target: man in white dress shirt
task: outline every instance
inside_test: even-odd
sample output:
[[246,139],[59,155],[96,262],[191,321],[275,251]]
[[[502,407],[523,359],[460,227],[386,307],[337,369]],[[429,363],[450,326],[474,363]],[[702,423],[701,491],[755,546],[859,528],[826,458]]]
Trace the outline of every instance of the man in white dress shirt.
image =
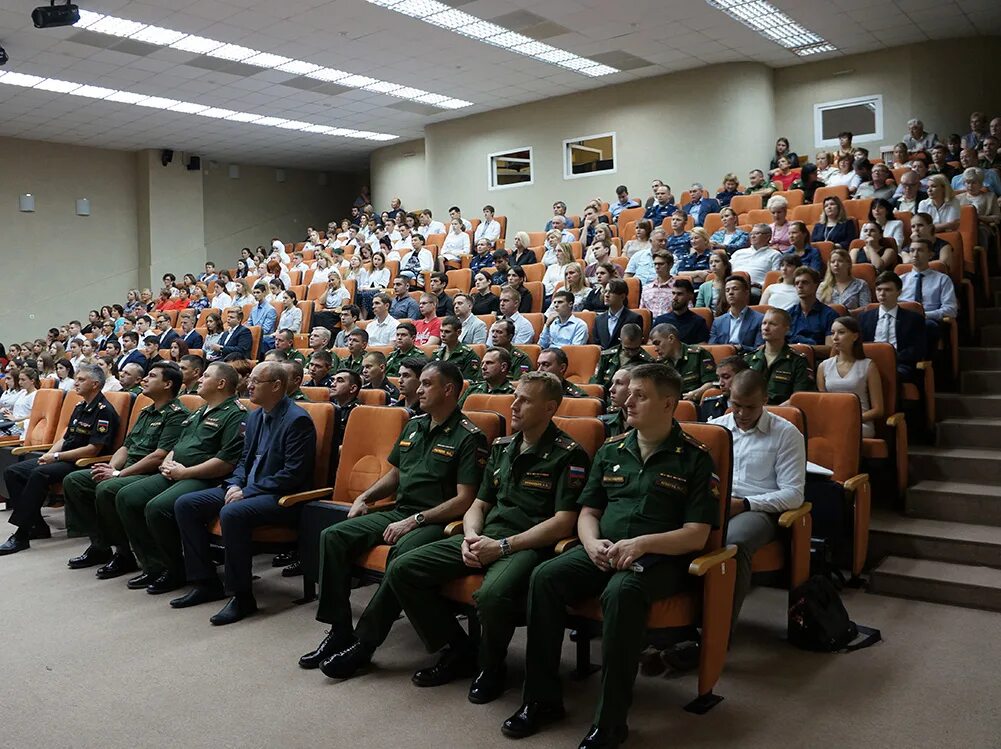
[[475,344],[485,344],[487,340],[487,329],[484,322],[472,314],[473,302],[469,295],[460,292],[453,297],[453,307],[454,315],[460,320],[462,327],[459,337],[459,342],[466,345]]
[[956,319],[958,308],[953,281],[950,276],[929,267],[933,252],[931,244],[924,239],[911,239],[911,249],[913,262],[912,270],[902,276],[902,291],[899,300],[918,302],[924,307],[926,328],[928,336],[928,349],[934,351],[937,347],[941,331],[940,327],[944,318]]
[[501,229],[500,222],[494,218],[495,208],[491,205],[484,205],[483,210],[484,220],[478,225],[474,234],[474,241],[478,242],[479,240],[484,238],[490,241],[493,246],[499,238]]
[[520,294],[517,290],[506,288],[500,292],[500,317],[509,320],[515,325],[515,333],[512,343],[516,345],[533,343],[535,339],[535,329],[531,323],[517,311],[520,303]]
[[392,301],[388,294],[384,292],[380,292],[373,297],[372,302],[373,318],[368,321],[366,329],[369,335],[369,346],[386,346],[393,345],[395,341],[395,332],[399,321],[392,317],[389,312]]
[[425,240],[429,234],[445,234],[447,230],[443,223],[439,221],[433,220],[433,215],[430,210],[426,209],[421,212],[418,218],[419,225],[417,231]]
[[760,297],[761,291],[767,272],[773,270],[779,270],[782,254],[770,246],[770,241],[772,232],[770,226],[766,224],[755,224],[750,233],[750,246],[736,251],[730,258],[733,272],[742,271],[747,272],[750,276],[752,288],[752,301]]

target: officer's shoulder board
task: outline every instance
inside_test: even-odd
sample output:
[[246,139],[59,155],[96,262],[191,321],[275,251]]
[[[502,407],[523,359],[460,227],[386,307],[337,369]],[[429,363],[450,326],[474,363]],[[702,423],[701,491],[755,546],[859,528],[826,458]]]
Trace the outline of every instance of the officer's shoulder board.
[[482,431],[477,425],[467,418],[462,418],[460,421],[460,425],[467,431],[472,434],[478,434],[482,432]]
[[602,350],[600,353],[601,356],[610,356],[619,353],[620,349],[619,345],[608,349]]
[[247,409],[238,399],[234,401],[234,402],[237,408],[242,411],[247,411]]
[[510,444],[514,439],[516,435],[508,435],[495,438],[492,444],[494,446],[504,446]]
[[687,432],[682,429],[681,434],[684,441],[697,448],[708,453],[710,451],[709,447]]
[[427,418],[429,418],[429,414],[425,413],[421,413],[416,415],[412,417],[411,421]]
[[794,356],[797,356],[802,359],[808,362],[807,356],[803,353],[794,349],[791,347],[789,347],[789,353]]
[[620,442],[626,438],[630,433],[629,431],[623,433],[606,439],[604,443],[605,445]]
[[184,410],[184,407],[179,403],[175,402],[171,402],[169,405],[170,410],[177,412]]
[[554,445],[567,451],[573,450],[578,447],[578,443],[567,435],[558,435],[554,441]]

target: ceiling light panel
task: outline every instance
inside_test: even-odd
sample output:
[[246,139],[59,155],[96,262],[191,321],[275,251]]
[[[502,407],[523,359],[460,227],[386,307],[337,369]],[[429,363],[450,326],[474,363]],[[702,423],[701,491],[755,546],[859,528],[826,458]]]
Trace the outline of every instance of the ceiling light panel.
[[827,52],[837,51],[836,47],[819,35],[807,29],[766,0],[706,0],[708,5],[726,14],[770,40],[800,56],[805,56]]
[[[397,98],[428,103],[425,97],[439,96],[441,101],[448,101],[450,106],[441,106],[442,109],[454,109],[472,106],[473,102],[451,98],[415,88],[330,68],[238,45],[189,34],[166,28],[148,25],[128,19],[81,10],[80,20],[75,27],[173,49],[297,75],[354,88],[373,90]],[[458,27],[469,27],[462,32],[479,39],[479,35],[507,33],[507,30],[451,8],[435,0],[385,0],[405,8],[413,18],[431,14],[443,15]]]
[[[592,77],[604,76],[619,72],[617,69],[540,42],[506,28],[451,7],[436,0],[366,0],[372,4],[406,15],[445,30],[556,66]],[[414,98],[423,103],[432,103],[423,98]],[[453,108],[437,102],[433,106]],[[452,102],[462,100],[445,99]]]

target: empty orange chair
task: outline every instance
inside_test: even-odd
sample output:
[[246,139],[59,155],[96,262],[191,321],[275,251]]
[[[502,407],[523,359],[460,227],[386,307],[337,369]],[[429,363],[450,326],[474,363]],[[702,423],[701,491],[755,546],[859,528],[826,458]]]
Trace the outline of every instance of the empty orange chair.
[[568,366],[565,376],[568,381],[579,384],[587,383],[596,370],[600,356],[600,346],[594,345],[569,345],[561,347],[568,359]]
[[39,449],[40,446],[54,443],[64,396],[64,391],[52,388],[37,390],[32,406],[28,422],[28,431],[20,437],[6,437],[0,438],[0,447],[22,447],[26,448],[25,452]]
[[564,398],[561,403],[557,411],[557,416],[572,417],[581,417],[596,418],[605,410],[602,401],[592,398]]
[[480,411],[493,412],[500,415],[503,419],[506,434],[511,434],[511,408],[515,395],[505,394],[489,394],[473,393],[466,398],[463,404],[463,411]]

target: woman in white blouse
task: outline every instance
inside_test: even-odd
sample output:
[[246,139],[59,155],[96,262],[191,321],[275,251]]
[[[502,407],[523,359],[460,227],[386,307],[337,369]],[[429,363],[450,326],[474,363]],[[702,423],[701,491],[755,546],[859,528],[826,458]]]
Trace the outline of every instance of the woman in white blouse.
[[874,422],[882,418],[884,409],[881,381],[877,366],[865,356],[859,324],[852,316],[838,318],[832,325],[832,347],[831,356],[822,362],[817,371],[817,389],[821,392],[849,392],[858,396],[862,413],[862,436],[869,439],[875,436]]
[[372,301],[375,295],[388,288],[390,281],[390,271],[386,264],[386,256],[382,251],[376,251],[372,257],[372,268],[366,272],[364,282],[356,286],[356,297],[362,310],[362,319],[369,319],[372,315]]
[[638,252],[645,250],[651,250],[650,234],[653,230],[652,223],[648,220],[641,220],[636,222],[635,229],[635,237],[626,242],[622,253],[625,257],[630,258]]
[[902,220],[896,219],[892,203],[884,198],[875,198],[871,203],[868,216],[868,220],[879,225],[883,232],[883,236],[894,239],[899,250],[904,246],[904,226]]
[[1001,215],[997,198],[991,190],[984,189],[985,172],[977,167],[966,168],[963,174],[963,180],[966,191],[958,196],[959,205],[972,205],[977,211],[979,227],[979,237],[981,246],[992,247],[994,242],[994,228],[998,226],[1001,221]]
[[18,388],[17,395],[10,408],[9,412],[5,411],[2,415],[15,423],[6,430],[6,434],[17,436],[23,435],[29,427],[29,419],[35,396],[40,385],[38,373],[30,367],[24,367],[17,375]]
[[938,233],[957,230],[959,226],[960,212],[960,205],[954,194],[948,179],[943,175],[938,174],[928,177],[928,197],[920,202],[917,211],[927,213],[932,217],[934,225],[934,231]]
[[221,315],[216,312],[211,312],[206,317],[205,323],[207,332],[204,339],[203,349],[211,353],[213,344],[219,343],[224,332],[224,328]]
[[233,294],[232,306],[242,307],[247,304],[255,304],[256,302],[245,279],[237,279],[234,283],[237,287]]
[[796,254],[787,254],[782,256],[779,269],[782,274],[781,281],[771,284],[765,288],[761,297],[760,304],[784,309],[788,309],[799,302],[797,290],[794,284],[794,275],[796,270],[802,266],[802,259]]
[[450,222],[450,229],[438,253],[439,270],[443,272],[450,268],[458,268],[461,264],[461,257],[471,255],[471,243],[468,235],[465,231],[461,221],[454,219]]
[[70,360],[66,359],[61,359],[56,364],[56,371],[58,382],[58,389],[64,392],[68,392],[74,388],[74,378],[75,370]]
[[842,185],[848,187],[849,193],[853,193],[861,183],[861,179],[855,172],[851,155],[845,154],[839,156],[837,164],[838,168],[838,172],[831,175],[826,181],[827,186],[837,186]]
[[564,281],[564,275],[565,267],[575,262],[573,256],[571,245],[567,243],[561,243],[556,250],[556,263],[547,267],[543,276],[542,281],[544,289],[544,306],[556,290],[556,285]]
[[105,382],[102,388],[102,393],[114,392],[118,392],[122,390],[122,385],[115,375],[115,360],[113,356],[109,355],[102,355],[96,358],[96,363],[104,373],[105,377]]
[[321,252],[317,257],[314,267],[313,274],[310,283],[326,283],[329,275],[332,269],[331,262],[331,257],[325,252]]
[[407,277],[412,287],[423,288],[423,272],[434,270],[434,257],[431,252],[424,247],[423,237],[418,233],[411,237],[415,248],[404,255],[400,261],[400,271],[399,275]]
[[229,293],[238,288],[238,284],[232,280],[227,283],[217,283],[215,296],[212,297],[210,306],[215,309],[222,310],[229,309],[234,303],[234,297]]
[[78,368],[83,358],[81,348],[81,343],[79,339],[73,339],[68,342],[66,354],[75,371]]

